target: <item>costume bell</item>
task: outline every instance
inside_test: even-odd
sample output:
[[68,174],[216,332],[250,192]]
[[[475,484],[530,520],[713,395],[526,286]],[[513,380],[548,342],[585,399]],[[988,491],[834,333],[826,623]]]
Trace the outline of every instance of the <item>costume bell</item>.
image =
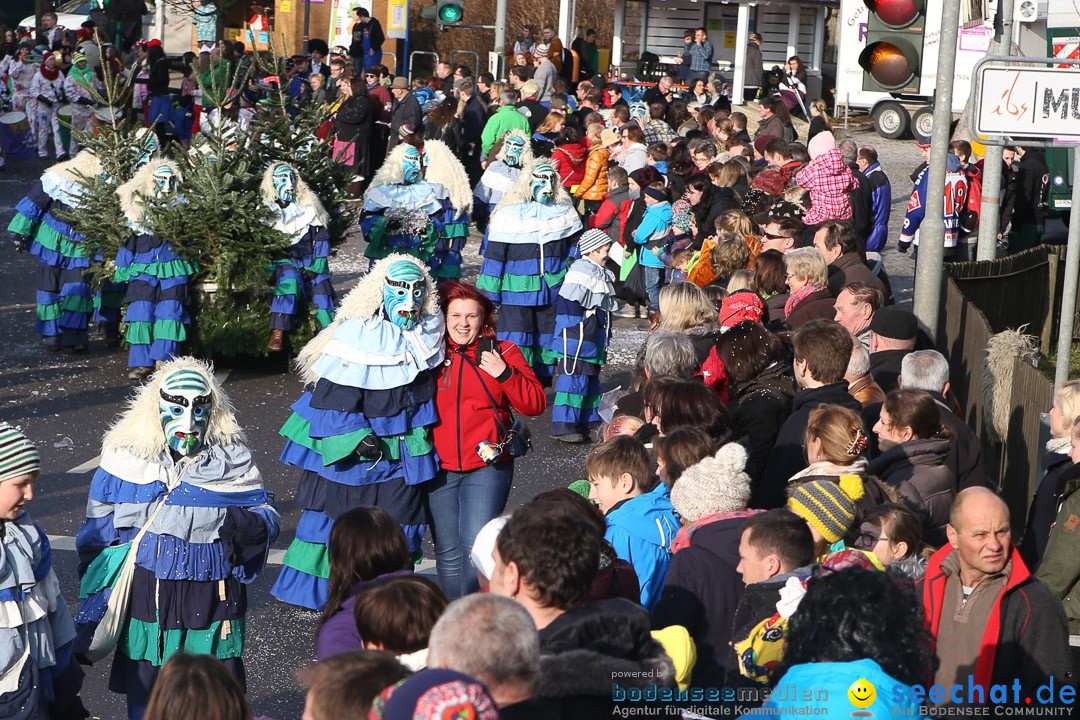
[[209,366],[193,358],[181,357],[165,363],[138,391],[130,406],[104,437],[99,468],[91,483],[86,517],[76,537],[81,579],[75,654],[97,659],[94,639],[129,553],[133,553],[129,612],[114,652],[109,689],[127,696],[129,718],[141,716],[160,668],[170,656],[178,652],[215,655],[244,683],[243,653],[246,631],[247,588],[265,567],[268,550],[278,534],[280,520],[228,399]]
[[284,349],[285,334],[294,330],[302,299],[307,298],[313,303],[320,327],[327,327],[334,318],[336,300],[329,266],[330,244],[327,214],[322,204],[292,165],[277,161],[267,168],[263,176],[262,189],[266,204],[273,210],[274,227],[289,237],[291,244],[284,257],[274,261],[275,296],[271,304],[271,336],[269,348],[273,352]]
[[333,323],[307,344],[296,359],[307,385],[280,433],[287,439],[281,462],[301,470],[295,502],[303,508],[294,539],[285,556],[284,566],[270,593],[283,601],[312,609],[322,608],[327,598],[328,545],[332,527],[337,516],[357,506],[377,506],[388,512],[403,528],[411,552],[418,555],[426,527],[420,486],[433,478],[439,469],[430,430],[437,420],[435,401],[436,377],[445,357],[445,324],[431,276],[420,259],[396,253],[380,260],[344,299]]
[[360,223],[367,245],[364,255],[374,262],[393,253],[407,253],[425,261],[435,279],[456,279],[461,277],[461,253],[468,236],[469,217],[472,205],[472,193],[464,167],[443,142],[435,140],[423,141],[411,135],[410,140],[395,147],[374,177],[365,194]]
[[498,205],[492,216],[477,287],[493,300],[499,308],[498,339],[512,341],[519,347],[541,381],[549,384],[553,375],[555,356],[550,350],[555,326],[555,301],[570,259],[577,256],[575,242],[582,229],[581,220],[555,169],[548,160],[540,159],[531,164]]

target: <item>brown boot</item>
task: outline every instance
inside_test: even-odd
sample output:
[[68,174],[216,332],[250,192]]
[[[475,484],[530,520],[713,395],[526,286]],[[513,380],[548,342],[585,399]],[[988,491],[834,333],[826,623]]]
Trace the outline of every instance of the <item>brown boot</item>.
[[279,329],[274,329],[271,333],[271,337],[268,346],[268,350],[272,352],[278,352],[284,350],[284,342],[285,334],[283,330]]

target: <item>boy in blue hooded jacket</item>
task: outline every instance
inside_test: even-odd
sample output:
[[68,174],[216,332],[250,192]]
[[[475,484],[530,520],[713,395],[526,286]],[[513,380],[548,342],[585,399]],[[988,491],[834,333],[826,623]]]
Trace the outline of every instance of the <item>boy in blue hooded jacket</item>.
[[671,544],[681,525],[670,501],[668,488],[653,475],[647,451],[640,442],[629,436],[618,436],[595,447],[586,459],[586,476],[590,486],[589,496],[606,516],[607,530],[604,537],[615,549],[617,556],[632,565],[639,579],[641,604],[650,611],[660,598],[671,558]]

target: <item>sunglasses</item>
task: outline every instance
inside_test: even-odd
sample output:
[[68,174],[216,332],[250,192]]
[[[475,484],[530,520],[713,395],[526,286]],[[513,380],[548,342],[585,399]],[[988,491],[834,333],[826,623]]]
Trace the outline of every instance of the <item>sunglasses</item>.
[[791,239],[790,236],[778,235],[770,233],[766,231],[767,232],[763,232],[763,236],[765,239],[776,240],[787,239]]

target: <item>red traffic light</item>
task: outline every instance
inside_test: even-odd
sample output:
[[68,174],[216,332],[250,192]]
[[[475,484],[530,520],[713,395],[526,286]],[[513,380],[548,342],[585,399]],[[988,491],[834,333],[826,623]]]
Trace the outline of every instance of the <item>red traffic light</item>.
[[865,5],[885,24],[894,28],[906,28],[916,21],[923,14],[925,7],[925,0],[864,0]]
[[869,44],[859,56],[859,65],[870,74],[877,83],[889,90],[902,90],[909,85],[919,72],[918,61],[919,55],[913,46],[902,38],[893,38],[892,41],[881,41]]

